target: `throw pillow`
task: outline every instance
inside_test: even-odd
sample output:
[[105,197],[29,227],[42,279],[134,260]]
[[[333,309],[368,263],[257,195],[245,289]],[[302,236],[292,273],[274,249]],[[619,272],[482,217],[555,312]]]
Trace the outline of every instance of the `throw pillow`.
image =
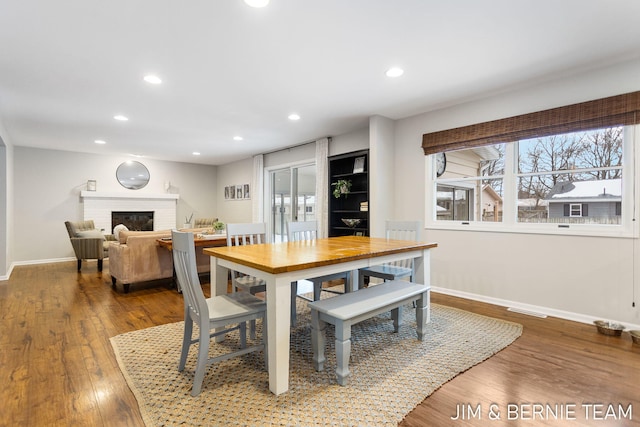
[[77,233],[78,237],[85,238],[101,238],[105,241],[105,237],[104,235],[101,231],[97,229],[92,229],[94,230],[88,230],[80,231]]
[[128,231],[128,228],[123,224],[119,224],[114,227],[113,232],[115,240],[118,241],[120,240],[119,237],[121,231]]

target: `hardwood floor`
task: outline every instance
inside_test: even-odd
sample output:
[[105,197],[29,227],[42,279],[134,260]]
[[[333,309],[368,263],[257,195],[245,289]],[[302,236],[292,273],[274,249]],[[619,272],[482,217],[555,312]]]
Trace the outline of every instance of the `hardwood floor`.
[[[0,364],[3,384],[0,390],[0,426],[144,426],[136,402],[119,369],[108,338],[125,332],[182,320],[182,298],[165,282],[132,286],[130,294],[112,291],[107,261],[102,274],[97,273],[95,263],[85,263],[82,273],[76,273],[74,262],[16,267],[9,281],[0,282]],[[506,308],[435,294],[431,296],[434,302],[520,323],[524,326],[523,335],[511,346],[444,385],[407,416],[401,426],[457,426],[576,425],[613,426],[640,425],[640,346],[632,344],[628,333],[619,338],[599,335],[593,326],[550,318],[544,319],[508,312]],[[533,420],[532,403],[546,405],[575,405],[575,420],[553,420],[547,415]],[[589,413],[590,417],[604,418],[610,404],[621,419],[585,419],[585,403],[605,405]],[[517,419],[507,420],[508,404],[518,405]],[[489,420],[490,404],[500,411],[501,420]],[[465,420],[452,420],[460,407],[465,410]]]

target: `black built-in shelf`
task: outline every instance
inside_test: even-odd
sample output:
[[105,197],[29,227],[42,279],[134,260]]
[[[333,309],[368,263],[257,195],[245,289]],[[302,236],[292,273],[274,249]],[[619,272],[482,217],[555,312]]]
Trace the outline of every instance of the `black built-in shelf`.
[[[359,234],[369,237],[369,211],[361,211],[361,202],[369,202],[369,150],[364,150],[355,152],[329,157],[329,223],[328,232],[330,237]],[[351,180],[352,184],[350,193],[337,199],[333,195],[334,188],[331,184],[339,179]],[[356,228],[351,228],[342,223],[342,218],[357,218],[363,220]],[[364,156],[363,172],[354,172],[355,160]]]

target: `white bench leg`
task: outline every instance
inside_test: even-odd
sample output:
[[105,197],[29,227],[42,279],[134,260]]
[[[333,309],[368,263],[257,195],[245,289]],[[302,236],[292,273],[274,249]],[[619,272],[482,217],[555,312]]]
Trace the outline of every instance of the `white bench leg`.
[[394,332],[399,332],[399,328],[403,323],[403,318],[402,314],[403,310],[403,305],[391,310],[391,316],[393,320],[394,326]]
[[336,366],[337,381],[341,386],[345,386],[347,384],[347,380],[350,375],[348,364],[349,364],[351,343],[351,326],[349,322],[337,321],[335,325],[335,330],[336,338],[335,343],[337,368]]
[[325,338],[326,322],[319,320],[319,313],[315,310],[311,310],[311,333],[313,357],[314,368],[318,371],[323,371],[324,367],[325,357],[324,353],[325,349]]
[[418,338],[421,342],[424,336],[426,324],[430,321],[430,291],[428,290],[423,293],[417,301],[416,313],[417,333]]

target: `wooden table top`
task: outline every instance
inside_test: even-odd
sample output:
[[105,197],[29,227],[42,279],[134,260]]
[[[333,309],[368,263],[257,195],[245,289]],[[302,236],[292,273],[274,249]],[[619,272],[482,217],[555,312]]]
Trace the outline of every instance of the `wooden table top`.
[[[208,238],[198,238],[194,236],[194,247],[211,247],[226,246],[226,234],[217,234],[215,235],[209,235]],[[172,238],[162,238],[157,240],[158,244],[163,247],[169,250],[172,250]]]
[[278,243],[257,244],[253,245],[209,248],[203,250],[204,254],[240,264],[273,274],[300,270],[379,256],[394,254],[437,247],[437,243],[431,243],[356,236],[342,236],[330,238],[302,241]]

